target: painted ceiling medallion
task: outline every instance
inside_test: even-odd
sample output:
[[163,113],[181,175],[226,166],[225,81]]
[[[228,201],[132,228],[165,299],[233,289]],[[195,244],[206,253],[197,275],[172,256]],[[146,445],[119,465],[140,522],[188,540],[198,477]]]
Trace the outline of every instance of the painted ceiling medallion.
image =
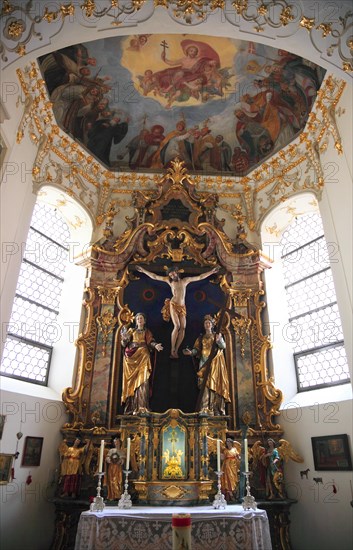
[[57,124],[106,167],[115,172],[161,172],[177,154],[192,174],[233,176],[245,176],[256,167],[287,145],[301,133],[307,121],[325,73],[323,69],[287,51],[252,42],[199,35],[157,35],[143,34],[111,38],[67,47],[41,57],[38,62],[45,81]]

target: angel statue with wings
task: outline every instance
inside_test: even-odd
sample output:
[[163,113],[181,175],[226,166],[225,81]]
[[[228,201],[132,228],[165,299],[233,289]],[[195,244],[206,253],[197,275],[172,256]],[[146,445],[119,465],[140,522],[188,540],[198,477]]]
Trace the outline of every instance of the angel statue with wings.
[[82,468],[85,457],[86,454],[90,445],[90,441],[86,441],[84,446],[80,436],[77,436],[72,445],[68,445],[66,439],[59,446],[59,452],[61,460],[61,465],[60,474],[63,487],[60,497],[70,497],[75,498],[79,495],[81,474],[82,474]]
[[[241,457],[241,443],[228,437],[224,444],[222,441],[220,448],[222,461],[221,472],[222,470],[221,483],[221,490],[227,501],[236,500],[239,481],[239,472]],[[209,452],[217,453],[217,439],[207,436],[208,446]]]
[[266,488],[266,496],[269,501],[277,498],[281,499],[285,499],[283,466],[283,462],[290,459],[298,463],[303,462],[303,458],[298,454],[294,450],[290,443],[284,439],[280,439],[278,447],[272,438],[267,439],[267,448],[263,447],[258,440],[253,446],[251,452],[253,459],[253,469],[259,469],[260,479]]

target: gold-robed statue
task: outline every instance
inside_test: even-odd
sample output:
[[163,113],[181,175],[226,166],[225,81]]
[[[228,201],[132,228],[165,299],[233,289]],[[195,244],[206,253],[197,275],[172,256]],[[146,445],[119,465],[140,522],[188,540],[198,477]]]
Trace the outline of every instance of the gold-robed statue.
[[126,458],[126,454],[122,447],[122,443],[119,435],[117,435],[112,438],[112,447],[105,456],[105,468],[104,485],[107,486],[107,500],[119,500],[123,491],[123,468]]
[[221,446],[221,453],[223,456],[223,460],[221,470],[223,474],[221,477],[221,489],[227,501],[237,499],[237,492],[239,481],[240,455],[241,451],[241,444],[231,438],[227,438],[225,444]]
[[[230,438],[227,438],[225,442],[221,442],[220,450],[222,462],[221,469],[222,473],[221,480],[221,490],[227,501],[236,500],[237,496],[239,481],[239,473],[241,458],[241,443]],[[217,439],[207,436],[209,453],[217,454]]]
[[149,379],[152,372],[151,351],[162,351],[163,347],[161,343],[156,343],[151,331],[146,326],[146,316],[142,313],[137,313],[135,319],[136,326],[127,330],[124,326],[121,332],[121,343],[124,348],[123,369],[122,389],[121,404],[125,403],[124,414],[136,414],[140,411],[149,410]]
[[86,453],[91,442],[87,442],[83,447],[81,438],[77,436],[72,445],[68,445],[66,439],[59,446],[59,451],[61,462],[61,466],[60,473],[62,485],[62,491],[59,497],[68,497],[75,498],[79,495],[83,461]]
[[226,346],[224,338],[220,333],[215,335],[214,331],[215,325],[215,321],[211,315],[204,316],[204,333],[199,336],[195,342],[191,350],[187,348],[183,350],[184,355],[192,356],[199,359],[198,380],[199,387],[201,388],[205,370],[204,366],[211,352],[214,340],[218,349],[216,354],[212,361],[209,373],[201,400],[201,410],[209,410],[211,414],[218,415],[226,415],[225,404],[230,402],[229,383],[229,379],[223,351]]

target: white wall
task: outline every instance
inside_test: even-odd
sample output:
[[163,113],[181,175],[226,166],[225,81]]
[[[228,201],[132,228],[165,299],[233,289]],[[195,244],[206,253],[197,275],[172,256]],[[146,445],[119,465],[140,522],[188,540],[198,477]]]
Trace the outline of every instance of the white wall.
[[[53,539],[54,529],[54,505],[49,502],[54,495],[59,471],[59,461],[58,446],[62,439],[60,429],[67,420],[64,404],[60,401],[48,400],[10,392],[2,391],[1,402],[1,413],[6,415],[6,421],[0,446],[1,453],[14,454],[17,449],[20,453],[18,459],[14,461],[15,473],[15,479],[7,485],[0,485],[1,505],[1,517],[0,543],[2,550],[48,550]],[[21,464],[26,436],[44,437],[40,466],[36,467],[22,467]],[[25,481],[30,473],[33,482],[28,486]],[[19,431],[23,432],[23,437],[19,441],[16,436]],[[29,394],[32,384],[27,384]]]
[[[353,537],[352,507],[350,503],[353,499],[349,482],[352,478],[352,472],[315,471],[311,442],[311,436],[342,434],[348,434],[351,454],[352,452],[352,418],[353,412],[352,401],[334,401],[334,387],[332,392],[332,398],[327,404],[319,405],[313,398],[311,406],[299,407],[287,406],[282,412],[278,419],[285,432],[285,439],[291,442],[294,448],[305,460],[302,464],[289,461],[285,466],[285,480],[289,497],[297,499],[298,503],[291,507],[291,520],[290,533],[293,550],[351,550]],[[308,479],[300,477],[300,471],[309,468]],[[317,484],[313,481],[313,477],[322,477],[323,484]],[[333,483],[337,489],[337,493],[333,494]]]

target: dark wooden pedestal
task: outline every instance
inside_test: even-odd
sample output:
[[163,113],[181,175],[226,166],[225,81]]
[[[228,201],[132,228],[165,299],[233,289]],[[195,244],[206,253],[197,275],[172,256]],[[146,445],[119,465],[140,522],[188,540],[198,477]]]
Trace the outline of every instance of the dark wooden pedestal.
[[258,508],[266,510],[269,521],[272,546],[272,550],[291,550],[289,531],[290,521],[290,506],[298,502],[296,500],[286,499],[287,500],[261,501],[257,501]]
[[89,505],[88,501],[69,499],[54,498],[53,502],[55,506],[56,515],[54,540],[51,546],[51,550],[74,550],[77,528],[81,513],[89,509]]

